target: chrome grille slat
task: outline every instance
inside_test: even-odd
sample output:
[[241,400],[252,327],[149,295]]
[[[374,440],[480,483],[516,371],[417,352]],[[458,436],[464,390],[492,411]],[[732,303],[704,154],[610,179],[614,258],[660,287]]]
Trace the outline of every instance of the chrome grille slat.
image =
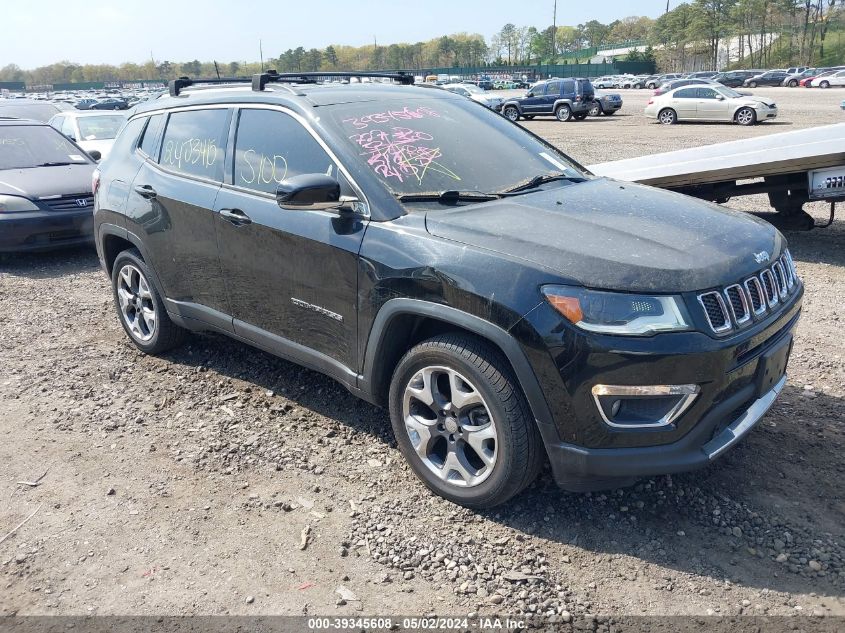
[[776,311],[778,304],[787,302],[788,297],[798,285],[799,280],[793,259],[786,249],[779,258],[755,275],[747,278],[742,282],[728,285],[723,288],[705,292],[698,295],[698,300],[704,311],[706,320],[713,332],[719,334],[740,328],[754,320],[764,317],[767,313]]

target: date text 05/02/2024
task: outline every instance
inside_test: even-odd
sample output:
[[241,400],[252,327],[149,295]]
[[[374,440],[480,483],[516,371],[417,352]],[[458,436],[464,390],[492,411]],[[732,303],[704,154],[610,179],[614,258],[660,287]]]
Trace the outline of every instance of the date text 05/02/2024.
[[524,621],[510,618],[488,617],[471,618],[467,617],[407,617],[396,619],[388,617],[317,617],[309,617],[307,623],[309,631],[346,630],[358,630],[362,628],[369,630],[434,631],[457,631],[470,630],[483,632],[494,631],[521,630],[525,628]]

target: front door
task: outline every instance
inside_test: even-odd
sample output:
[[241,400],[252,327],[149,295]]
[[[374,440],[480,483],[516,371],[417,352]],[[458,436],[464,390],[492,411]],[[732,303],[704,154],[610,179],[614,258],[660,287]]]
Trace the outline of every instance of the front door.
[[[318,352],[349,368],[356,367],[357,295],[358,254],[366,226],[366,220],[360,216],[341,216],[331,211],[288,210],[278,207],[275,196],[277,185],[287,177],[308,173],[321,173],[339,177],[337,166],[322,146],[296,117],[277,109],[241,108],[238,114],[232,178],[220,191],[215,208],[219,251],[233,316],[235,332],[246,339],[271,347],[292,343]],[[341,176],[342,195],[355,194]]]
[[697,111],[697,118],[701,119],[710,120],[726,121],[731,119],[730,112],[730,106],[727,100],[714,89],[705,87],[700,87],[695,89],[697,93],[696,105]]

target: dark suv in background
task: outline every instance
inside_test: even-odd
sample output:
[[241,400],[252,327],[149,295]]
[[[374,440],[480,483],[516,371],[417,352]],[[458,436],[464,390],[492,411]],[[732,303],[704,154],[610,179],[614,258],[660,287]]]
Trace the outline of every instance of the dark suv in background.
[[516,121],[521,118],[532,119],[536,116],[554,116],[561,121],[568,121],[573,118],[577,120],[583,120],[594,105],[595,94],[593,86],[589,80],[580,78],[569,78],[567,79],[553,79],[539,82],[530,88],[524,97],[506,100],[503,104],[502,112],[505,117],[512,121]]
[[189,330],[219,332],[331,376],[356,395],[388,408],[397,444],[417,475],[436,493],[469,507],[488,507],[507,500],[530,483],[548,459],[558,485],[577,491],[628,484],[638,477],[702,467],[723,454],[755,426],[781,390],[803,293],[783,236],[770,225],[751,216],[671,192],[594,177],[553,146],[481,105],[449,92],[407,85],[314,83],[312,76],[267,74],[254,77],[252,85],[186,89],[190,81],[173,83],[170,97],[139,105],[95,178],[95,234],[99,257],[112,285],[117,316],[134,345],[154,355],[176,346]]

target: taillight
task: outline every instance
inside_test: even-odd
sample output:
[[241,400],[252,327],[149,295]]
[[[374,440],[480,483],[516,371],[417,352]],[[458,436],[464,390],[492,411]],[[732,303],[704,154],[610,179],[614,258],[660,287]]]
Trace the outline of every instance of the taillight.
[[577,102],[581,101],[581,97],[582,96],[578,95],[575,97],[575,101]]
[[97,194],[100,184],[100,169],[95,169],[92,175],[92,191],[93,195]]

